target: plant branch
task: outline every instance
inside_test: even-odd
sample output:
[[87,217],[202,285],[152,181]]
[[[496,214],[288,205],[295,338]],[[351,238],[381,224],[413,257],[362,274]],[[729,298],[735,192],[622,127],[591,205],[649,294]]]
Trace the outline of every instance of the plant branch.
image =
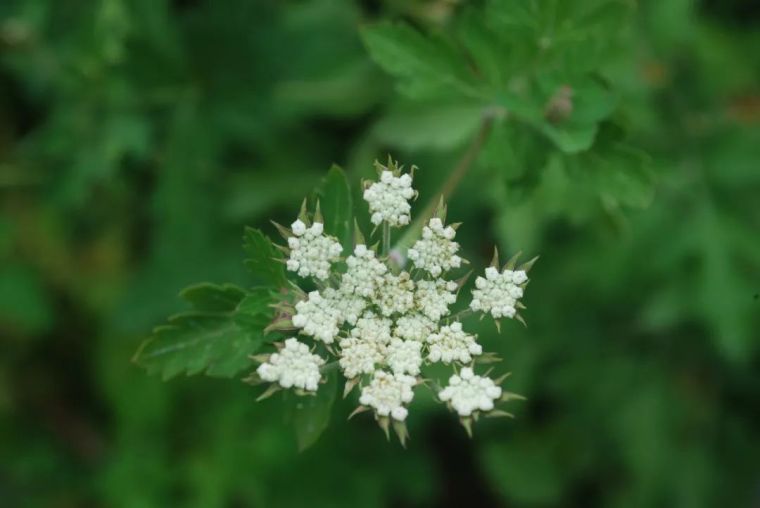
[[476,159],[489,135],[496,115],[492,112],[485,112],[478,131],[465,152],[447,178],[434,198],[428,201],[425,207],[395,246],[394,249],[404,251],[409,248],[419,236],[423,227],[432,216],[441,198],[448,200]]
[[382,254],[387,257],[390,253],[390,227],[388,223],[384,221],[382,228]]

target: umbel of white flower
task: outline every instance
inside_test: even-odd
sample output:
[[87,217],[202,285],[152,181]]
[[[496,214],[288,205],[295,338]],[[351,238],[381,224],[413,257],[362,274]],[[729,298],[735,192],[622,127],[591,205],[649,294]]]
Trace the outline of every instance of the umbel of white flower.
[[[308,213],[305,205],[289,229],[278,226],[289,245],[279,248],[285,253],[287,269],[301,276],[290,288],[283,288],[276,318],[269,328],[301,335],[303,342],[288,337],[274,354],[254,357],[259,361],[255,380],[272,383],[265,397],[279,389],[294,389],[299,394],[313,394],[331,371],[337,370],[346,380],[344,395],[359,387],[358,412],[371,411],[386,434],[391,424],[403,443],[407,435],[405,423],[416,390],[432,388],[437,398],[458,414],[469,433],[471,421],[483,412],[487,415],[508,414],[495,408],[500,403],[516,396],[503,392],[497,381],[473,371],[479,362],[494,361],[494,355],[485,353],[476,335],[466,331],[462,319],[478,311],[496,319],[522,317],[518,314],[532,261],[516,269],[514,259],[499,270],[497,256],[483,275],[476,278],[471,301],[455,312],[458,294],[466,279],[453,272],[466,263],[455,240],[457,225],[445,225],[446,207],[441,203],[432,216],[411,227],[421,236],[405,254],[410,266],[398,266],[399,256],[389,256],[390,230],[411,224],[411,201],[416,195],[412,176],[392,161],[387,165],[376,164],[379,181],[365,182],[364,199],[368,205],[375,235],[382,235],[383,251],[372,248],[356,226],[354,245],[344,253],[342,245],[325,228],[318,202],[314,215]],[[424,374],[431,364],[443,364],[454,370],[446,386]],[[297,286],[304,282],[310,286],[308,293]]]
[[331,264],[339,258],[342,249],[340,243],[333,238],[323,234],[324,226],[322,222],[315,222],[309,227],[299,219],[294,222],[291,227],[294,236],[288,238],[288,246],[290,250],[290,257],[286,265],[288,270],[295,272],[302,277],[314,276],[319,279],[326,279],[329,275]]
[[258,366],[257,373],[262,380],[277,383],[284,388],[295,388],[312,392],[316,391],[321,377],[320,368],[324,363],[324,359],[317,355],[311,353],[308,346],[294,338],[289,338],[284,343],[284,347],[277,353],[272,354],[267,361]]
[[438,395],[441,401],[449,402],[453,409],[462,417],[470,416],[476,411],[489,411],[494,409],[494,402],[502,396],[502,389],[495,384],[493,380],[487,377],[477,376],[470,367],[464,367],[459,374],[450,377],[448,386],[441,390]]
[[523,286],[528,280],[526,272],[522,270],[515,271],[506,269],[500,273],[496,267],[491,266],[486,269],[485,277],[476,277],[476,288],[473,292],[473,298],[469,307],[475,311],[481,311],[490,313],[496,319],[504,317],[512,318],[517,314],[516,304],[523,295]]
[[416,267],[427,271],[434,277],[438,277],[442,273],[451,269],[460,267],[462,259],[456,254],[459,248],[459,244],[453,241],[455,234],[455,230],[453,226],[444,227],[440,218],[432,217],[427,225],[423,227],[422,238],[415,243],[413,247],[408,250],[407,255]]
[[412,176],[408,174],[399,174],[391,168],[387,168],[375,163],[380,173],[380,180],[369,184],[366,188],[363,195],[368,204],[372,223],[377,226],[386,223],[392,227],[404,226],[409,224],[411,206],[408,202],[417,194],[412,187]]

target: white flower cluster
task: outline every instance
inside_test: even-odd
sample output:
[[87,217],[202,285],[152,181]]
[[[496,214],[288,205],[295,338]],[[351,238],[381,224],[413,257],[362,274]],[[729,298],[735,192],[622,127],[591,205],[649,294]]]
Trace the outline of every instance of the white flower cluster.
[[434,216],[422,230],[422,239],[418,240],[408,251],[407,255],[416,267],[427,271],[436,278],[444,272],[461,266],[462,259],[456,254],[459,248],[459,244],[453,241],[455,234],[455,229],[451,226],[444,227],[442,220]]
[[316,339],[328,344],[332,343],[339,332],[339,324],[341,316],[340,312],[330,299],[324,298],[319,291],[313,291],[308,294],[308,299],[298,302],[295,307],[297,312],[292,319],[293,325],[298,328],[302,328],[304,334],[312,336]]
[[401,338],[414,341],[425,342],[428,336],[434,332],[437,328],[437,323],[421,313],[409,313],[398,318],[396,322],[395,335]]
[[405,373],[415,376],[419,374],[422,361],[422,343],[412,340],[404,340],[397,338],[393,338],[387,349],[386,358],[386,362],[393,372],[401,374]]
[[[273,330],[296,329],[303,335],[311,337],[315,348],[334,358],[324,369],[337,367],[346,379],[346,395],[358,385],[360,410],[373,410],[380,425],[387,431],[390,419],[395,421],[394,428],[403,442],[406,431],[403,425],[417,386],[429,386],[422,378],[425,367],[436,362],[461,369],[437,395],[464,419],[476,412],[492,410],[502,391],[491,379],[475,375],[471,366],[484,351],[476,336],[465,331],[460,318],[473,311],[489,313],[496,318],[516,316],[516,306],[527,280],[526,272],[488,268],[484,277],[477,277],[470,306],[451,317],[451,308],[456,302],[460,284],[443,277],[466,262],[459,255],[454,226],[444,226],[445,207],[440,208],[422,229],[422,237],[408,251],[408,258],[417,270],[407,271],[397,264],[402,257],[391,258],[388,246],[390,238],[388,227],[407,225],[410,220],[410,199],[415,195],[410,174],[400,174],[398,166],[389,164],[392,170],[382,167],[380,181],[369,184],[364,193],[374,225],[383,225],[383,250],[380,254],[366,242],[358,230],[354,251],[340,264],[341,245],[324,231],[320,220],[307,227],[307,218],[292,223],[292,232],[281,229],[289,244],[288,269],[306,277],[312,277],[317,288],[306,295],[298,291],[285,292]],[[280,352],[271,355],[256,371],[261,379],[277,383],[284,388],[292,387],[313,391],[317,389],[324,360],[294,339],[288,339]]]
[[391,320],[374,315],[371,311],[367,311],[350,331],[350,336],[340,341],[340,353],[339,364],[346,378],[352,379],[361,374],[370,374],[374,372],[376,365],[380,365],[385,361],[387,353],[387,347],[392,340],[391,331]]
[[500,273],[497,268],[492,266],[487,268],[485,272],[485,277],[477,277],[475,282],[476,288],[473,292],[473,299],[470,305],[471,310],[489,313],[496,319],[504,317],[513,318],[516,314],[516,303],[523,295],[523,286],[528,280],[526,272],[522,270],[515,271],[506,269]]
[[313,276],[322,280],[327,279],[332,263],[340,257],[342,250],[341,244],[333,238],[323,234],[324,225],[320,222],[314,222],[309,228],[302,220],[296,220],[291,227],[294,236],[288,238],[288,246],[290,250],[290,256],[286,264],[288,270],[296,272],[303,277]]
[[450,325],[446,325],[441,327],[438,333],[431,334],[428,338],[429,348],[428,359],[434,362],[442,362],[448,364],[455,361],[463,363],[468,363],[472,361],[472,357],[482,354],[482,347],[476,342],[475,336],[465,333],[460,322],[454,322]]
[[433,321],[437,321],[449,313],[449,307],[456,302],[456,293],[458,286],[456,282],[440,279],[436,280],[422,280],[417,282],[416,291],[416,298],[420,311]]
[[324,364],[324,360],[317,355],[310,352],[308,346],[294,338],[290,338],[285,341],[284,346],[280,351],[271,355],[266,362],[262,363],[257,369],[257,373],[262,380],[270,382],[277,382],[282,388],[296,388],[308,391],[316,391],[321,376],[320,367]]
[[391,273],[386,273],[382,280],[382,290],[378,292],[375,302],[383,315],[388,316],[395,314],[403,314],[414,308],[414,291],[415,285],[408,272],[401,272],[398,276]]
[[355,247],[353,255],[349,256],[346,260],[347,270],[342,279],[341,286],[341,291],[350,294],[355,294],[367,298],[372,297],[382,283],[382,277],[387,273],[387,266],[377,259],[374,251],[367,248],[364,244],[360,244]]
[[408,174],[403,174],[395,177],[392,171],[385,170],[380,173],[380,181],[372,183],[364,192],[363,197],[368,203],[371,215],[371,222],[377,226],[385,222],[394,227],[409,225],[411,207],[408,201],[416,195],[412,186],[412,177]]
[[376,370],[375,366],[381,363],[385,359],[386,343],[374,342],[353,337],[349,337],[341,340],[339,344],[341,349],[340,352],[339,364],[344,374],[347,379],[352,379],[361,374],[371,374]]
[[404,406],[413,400],[413,388],[416,383],[416,377],[402,374],[392,374],[378,369],[374,374],[370,384],[362,388],[360,399],[362,405],[374,408],[378,416],[389,416],[398,421],[402,421],[406,419],[409,410]]
[[449,380],[449,385],[439,392],[438,396],[442,401],[450,403],[454,410],[462,417],[467,417],[476,411],[489,411],[494,409],[494,401],[500,398],[503,390],[493,382],[491,378],[475,375],[471,368],[466,367],[461,370],[460,374],[451,376]]

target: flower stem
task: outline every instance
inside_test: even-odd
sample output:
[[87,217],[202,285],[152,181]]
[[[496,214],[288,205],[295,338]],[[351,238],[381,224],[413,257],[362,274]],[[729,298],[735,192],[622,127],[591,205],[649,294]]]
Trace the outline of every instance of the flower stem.
[[496,116],[493,112],[485,112],[478,131],[465,152],[447,178],[436,195],[434,199],[429,200],[425,207],[395,246],[394,249],[405,252],[419,236],[423,227],[432,216],[441,198],[447,200],[459,184],[476,159],[489,135]]
[[457,321],[470,316],[474,314],[474,312],[469,308],[467,308],[455,313],[451,315],[447,318],[449,322]]
[[384,221],[382,229],[382,254],[387,257],[390,253],[390,225]]
[[320,368],[320,373],[325,374],[338,369],[339,365],[339,361],[335,361],[324,364]]

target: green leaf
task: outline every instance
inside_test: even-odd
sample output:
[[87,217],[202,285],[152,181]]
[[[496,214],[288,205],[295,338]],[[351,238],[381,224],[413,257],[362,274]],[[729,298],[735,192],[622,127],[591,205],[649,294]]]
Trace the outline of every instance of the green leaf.
[[527,129],[522,125],[508,121],[496,122],[493,127],[479,160],[481,164],[493,169],[509,180],[517,180],[522,178],[526,175],[538,175],[546,165],[548,156],[552,153],[550,142],[532,129]]
[[361,32],[362,38],[372,58],[386,71],[399,79],[399,89],[401,93],[413,98],[437,96],[444,93],[474,97],[480,95],[473,85],[465,60],[443,40],[426,37],[407,25],[384,23],[363,28]]
[[316,192],[325,220],[325,231],[338,238],[344,248],[350,251],[353,237],[353,223],[351,190],[344,171],[339,167],[334,165],[325,177]]
[[271,322],[272,312],[269,306],[273,303],[273,296],[270,290],[264,287],[258,287],[250,290],[240,302],[235,311],[234,318],[238,325],[248,329],[261,331]]
[[590,157],[597,163],[594,167],[594,177],[597,188],[602,198],[615,204],[620,204],[632,207],[644,208],[650,205],[654,195],[654,175],[650,167],[650,158],[645,154],[624,144],[618,144],[612,150]]
[[[610,116],[617,106],[617,97],[606,89],[600,81],[588,77],[567,81],[556,76],[545,76],[536,86],[536,90],[530,90],[520,93],[503,93],[498,95],[498,101],[519,121],[531,126],[548,138],[564,153],[578,153],[588,149],[594,144],[599,128],[599,123]],[[563,94],[563,89],[567,90],[564,101],[566,110],[557,121],[550,121],[548,112]]]
[[591,147],[594,141],[597,131],[597,125],[593,124],[578,126],[556,127],[548,123],[542,123],[540,129],[562,152],[569,153],[576,153],[587,149]]
[[315,396],[306,396],[297,398],[293,412],[293,422],[299,451],[304,451],[315,443],[328,425],[332,407],[337,395],[337,370],[330,370],[326,376],[326,383],[320,386]]
[[447,149],[464,144],[477,130],[482,120],[484,107],[478,104],[454,103],[443,102],[423,105],[403,103],[391,110],[374,125],[373,133],[380,142],[408,150],[418,150],[426,148]]
[[144,341],[133,359],[137,364],[147,369],[150,374],[160,374],[165,381],[183,372],[189,375],[204,373],[211,376],[231,377],[250,365],[248,356],[256,352],[265,341],[263,329],[271,318],[272,311],[268,305],[273,302],[270,291],[265,288],[258,288],[248,292],[230,285],[199,284],[183,291],[181,295],[193,305],[195,310],[171,317],[168,324],[155,328],[152,335]]
[[186,288],[180,292],[180,297],[184,300],[191,304],[194,309],[204,312],[233,312],[246,294],[244,290],[236,286],[229,284],[217,285],[209,283],[200,283]]
[[281,287],[287,284],[284,265],[280,262],[282,255],[273,245],[271,240],[259,230],[254,228],[246,227],[243,238],[243,249],[247,256],[244,262],[245,265],[253,275],[263,283],[276,287]]

